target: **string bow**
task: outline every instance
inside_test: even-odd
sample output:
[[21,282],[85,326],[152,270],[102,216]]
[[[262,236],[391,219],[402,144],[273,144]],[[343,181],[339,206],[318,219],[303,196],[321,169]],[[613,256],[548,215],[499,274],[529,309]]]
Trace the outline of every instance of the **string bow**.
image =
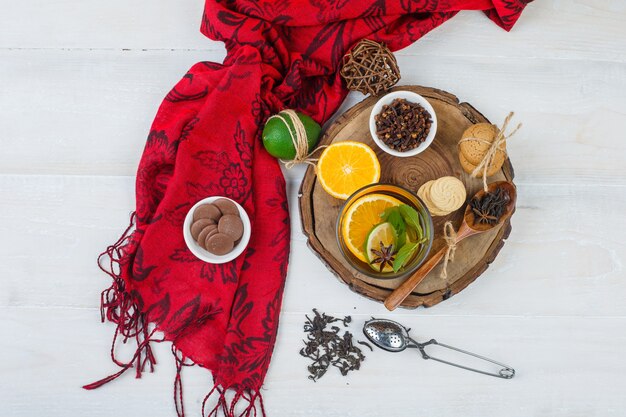
[[440,276],[443,279],[447,279],[447,267],[449,262],[454,260],[454,256],[457,248],[457,233],[451,221],[447,221],[444,225],[444,239],[447,245],[447,249],[444,258],[442,270]]
[[505,133],[509,123],[515,112],[510,112],[504,121],[501,129],[498,129],[498,133],[492,142],[487,141],[483,139],[470,137],[462,139],[459,143],[470,141],[477,141],[484,144],[489,145],[488,150],[480,162],[471,173],[471,177],[477,177],[482,173],[483,187],[486,193],[488,191],[487,176],[489,168],[492,164],[498,150],[502,152],[507,156],[506,145],[506,140],[511,137],[521,128],[522,124],[520,122],[508,135]]

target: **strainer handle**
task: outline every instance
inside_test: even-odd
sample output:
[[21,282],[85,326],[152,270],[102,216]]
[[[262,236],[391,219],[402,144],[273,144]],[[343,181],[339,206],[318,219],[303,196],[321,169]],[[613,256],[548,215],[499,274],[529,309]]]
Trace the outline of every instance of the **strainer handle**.
[[[437,342],[434,338],[429,341],[424,343],[416,343],[418,349],[424,359],[430,359],[460,368],[479,373],[505,379],[512,379],[515,375],[515,370],[509,366],[477,354],[473,353],[451,346]],[[428,355],[424,349],[429,345],[436,345],[484,360],[502,367],[497,373],[473,368],[463,365],[451,362]]]

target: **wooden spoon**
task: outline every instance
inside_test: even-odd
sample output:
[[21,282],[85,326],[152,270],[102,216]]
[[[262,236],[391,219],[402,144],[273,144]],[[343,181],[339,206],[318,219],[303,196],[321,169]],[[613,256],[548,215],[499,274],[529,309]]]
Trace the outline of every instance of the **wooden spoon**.
[[[475,221],[475,215],[468,203],[466,207],[462,223],[457,233],[457,243],[466,238],[489,230],[501,224],[511,216],[515,208],[516,198],[516,189],[513,183],[505,181],[500,181],[488,184],[488,192],[494,192],[497,188],[502,188],[508,192],[510,200],[506,207],[504,212],[497,223],[492,225]],[[429,273],[443,258],[447,250],[447,246],[445,246],[433,255],[411,276],[389,295],[384,302],[385,307],[390,311],[394,310],[404,301]],[[486,193],[482,188],[474,197],[481,198]]]

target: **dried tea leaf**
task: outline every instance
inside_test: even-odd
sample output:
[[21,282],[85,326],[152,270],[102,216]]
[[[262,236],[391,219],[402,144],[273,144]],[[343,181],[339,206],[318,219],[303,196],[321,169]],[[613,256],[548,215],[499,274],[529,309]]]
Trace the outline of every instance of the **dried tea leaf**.
[[341,322],[345,329],[351,321],[351,317],[347,316],[342,319],[330,316],[313,309],[314,317],[306,316],[304,330],[306,334],[305,347],[300,350],[300,355],[308,358],[313,361],[307,368],[309,372],[308,378],[315,381],[325,375],[330,366],[337,367],[342,375],[347,375],[348,371],[358,370],[365,357],[359,348],[353,344],[353,335],[348,331],[344,331],[338,326],[327,326],[336,322]]

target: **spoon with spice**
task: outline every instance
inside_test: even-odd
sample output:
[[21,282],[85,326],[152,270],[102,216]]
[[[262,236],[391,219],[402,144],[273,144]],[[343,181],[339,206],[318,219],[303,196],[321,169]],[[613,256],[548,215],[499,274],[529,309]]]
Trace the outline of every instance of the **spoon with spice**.
[[[486,192],[482,189],[474,195],[466,207],[462,223],[457,233],[455,244],[468,237],[488,231],[501,224],[509,218],[515,210],[516,196],[516,189],[513,183],[506,181],[500,181],[489,184]],[[404,301],[429,273],[444,257],[448,248],[446,245],[427,260],[421,267],[386,298],[384,304],[388,310],[393,311]]]

